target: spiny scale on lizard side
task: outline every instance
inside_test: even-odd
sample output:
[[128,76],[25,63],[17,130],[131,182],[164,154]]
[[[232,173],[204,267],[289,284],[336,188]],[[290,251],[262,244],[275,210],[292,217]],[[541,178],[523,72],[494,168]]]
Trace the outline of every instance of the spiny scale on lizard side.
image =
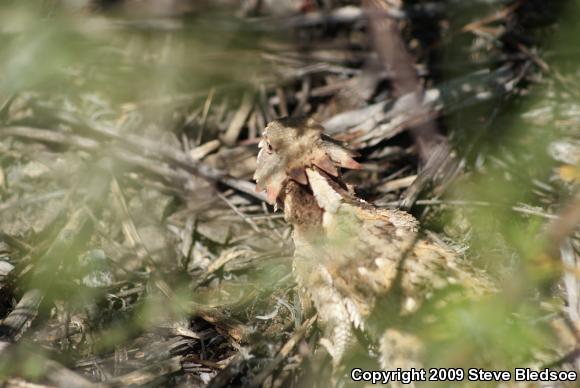
[[[474,275],[450,250],[431,239],[418,236],[418,222],[412,215],[399,210],[379,209],[353,195],[341,179],[339,167],[355,169],[362,168],[353,158],[354,154],[323,134],[323,126],[310,119],[276,119],[264,130],[255,176],[258,191],[264,189],[271,204],[283,204],[286,221],[292,224],[295,250],[293,267],[297,282],[311,299],[318,312],[319,322],[324,334],[321,344],[327,349],[336,364],[340,362],[354,337],[354,328],[364,330],[378,299],[388,298],[397,280],[402,295],[399,313],[403,315],[416,311],[430,294],[451,284],[458,284],[477,295],[492,288],[483,277]],[[421,347],[419,341],[412,335],[388,329],[377,340],[384,368],[408,367],[417,364],[406,356],[417,355]]]

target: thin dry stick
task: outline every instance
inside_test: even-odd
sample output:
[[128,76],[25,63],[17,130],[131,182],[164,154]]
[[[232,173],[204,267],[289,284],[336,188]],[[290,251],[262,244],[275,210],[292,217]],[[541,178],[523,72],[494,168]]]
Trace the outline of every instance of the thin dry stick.
[[252,228],[255,232],[260,234],[262,232],[253,220],[249,218],[242,212],[222,194],[218,193],[218,197],[224,201],[240,218]]
[[229,146],[233,146],[238,138],[241,131],[248,118],[253,106],[254,97],[248,93],[243,96],[241,104],[230,123],[226,132],[223,136],[222,139],[225,145]]
[[123,192],[116,178],[112,179],[111,189],[113,196],[116,200],[122,216],[122,230],[126,240],[131,248],[136,248],[137,256],[149,264],[154,263],[141,237],[138,232],[130,212]]
[[160,378],[177,372],[182,369],[181,360],[182,356],[177,356],[163,361],[159,361],[154,364],[146,366],[138,370],[134,371],[122,376],[117,377],[110,382],[110,385],[114,387],[123,387],[131,385],[141,385],[150,384]]
[[[451,200],[446,200],[433,199],[429,200],[419,200],[415,202],[416,205],[425,206],[465,206],[488,207],[502,207],[502,204],[495,204],[490,202],[482,201]],[[522,206],[512,206],[508,208],[519,213],[540,217],[552,220],[557,220],[559,216]],[[392,202],[382,203],[381,206],[394,207],[400,207],[401,205],[400,201],[394,201]]]
[[200,129],[196,141],[196,146],[199,146],[201,143],[203,134],[205,130],[209,113],[213,100],[215,92],[215,88],[212,87],[207,97],[203,107],[201,120],[200,125]]

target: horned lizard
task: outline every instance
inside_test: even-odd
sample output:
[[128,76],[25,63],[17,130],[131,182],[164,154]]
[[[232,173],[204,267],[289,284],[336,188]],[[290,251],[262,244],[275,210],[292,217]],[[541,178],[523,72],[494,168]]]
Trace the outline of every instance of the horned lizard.
[[[293,237],[295,248],[293,268],[298,285],[304,290],[316,308],[324,336],[319,343],[327,349],[335,365],[340,363],[355,337],[355,330],[366,331],[368,320],[380,299],[388,298],[395,285],[399,288],[400,300],[399,314],[410,314],[418,309],[431,292],[455,283],[477,293],[489,288],[487,282],[466,269],[456,254],[433,239],[419,235],[419,223],[411,214],[398,210],[380,209],[358,198],[341,178],[340,168],[361,169],[361,165],[353,159],[356,155],[323,133],[325,129],[314,120],[303,118],[283,118],[269,123],[263,133],[254,177],[259,191],[265,190],[269,203],[283,206],[285,220],[293,225]],[[385,368],[408,368],[416,365],[421,351],[421,342],[411,334],[386,327],[377,337],[381,365]]]

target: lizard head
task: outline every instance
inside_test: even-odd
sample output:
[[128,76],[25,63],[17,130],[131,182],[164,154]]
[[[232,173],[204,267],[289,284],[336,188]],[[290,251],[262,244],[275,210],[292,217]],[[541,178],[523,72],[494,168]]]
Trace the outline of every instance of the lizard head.
[[275,204],[284,185],[289,179],[304,185],[309,184],[305,169],[315,167],[334,177],[339,177],[339,168],[360,169],[361,165],[352,158],[357,154],[341,146],[338,142],[323,134],[324,128],[314,120],[309,118],[282,118],[271,122],[266,127],[259,145],[260,149],[257,160],[257,165],[254,177],[257,183],[256,191],[266,190],[268,203]]

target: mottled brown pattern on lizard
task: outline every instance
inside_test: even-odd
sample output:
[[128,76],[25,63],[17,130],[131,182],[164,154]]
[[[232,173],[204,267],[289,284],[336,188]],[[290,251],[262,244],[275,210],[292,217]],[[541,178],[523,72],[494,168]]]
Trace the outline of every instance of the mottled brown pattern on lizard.
[[[452,252],[428,238],[418,238],[418,221],[404,211],[379,209],[355,197],[341,180],[339,167],[360,168],[359,164],[352,159],[354,155],[340,145],[323,135],[323,128],[311,119],[281,119],[270,123],[264,131],[255,177],[259,189],[266,189],[270,203],[281,203],[284,207],[285,219],[294,226],[293,237],[295,245],[294,272],[298,283],[310,298],[317,309],[324,336],[321,342],[337,364],[342,359],[353,337],[354,328],[365,330],[365,325],[379,298],[388,298],[397,277],[402,291],[400,314],[413,313],[433,291],[451,284],[459,284],[476,293],[489,288],[486,281],[472,275]],[[416,359],[402,356],[420,353],[420,342],[412,335],[389,329],[379,337],[382,366],[390,368],[416,366]],[[401,349],[394,349],[395,343]]]

